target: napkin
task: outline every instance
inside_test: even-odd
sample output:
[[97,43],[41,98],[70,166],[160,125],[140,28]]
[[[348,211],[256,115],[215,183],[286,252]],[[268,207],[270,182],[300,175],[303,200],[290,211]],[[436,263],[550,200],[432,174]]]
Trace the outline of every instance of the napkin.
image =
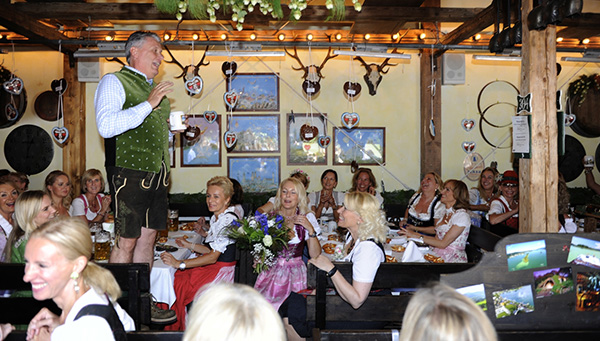
[[401,237],[393,237],[390,242],[389,244],[392,245],[402,245],[406,244],[407,240],[408,239],[404,236],[399,236]]
[[424,258],[422,253],[417,246],[413,241],[409,241],[406,247],[406,249],[402,257],[402,262],[427,262]]

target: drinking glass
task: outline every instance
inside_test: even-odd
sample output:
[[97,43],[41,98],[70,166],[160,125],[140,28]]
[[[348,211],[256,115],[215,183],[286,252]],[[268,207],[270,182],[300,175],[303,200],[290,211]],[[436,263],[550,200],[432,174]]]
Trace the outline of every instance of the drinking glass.
[[111,249],[111,241],[110,232],[102,230],[97,232],[95,237],[94,250],[94,260],[99,261],[108,260],[110,255]]

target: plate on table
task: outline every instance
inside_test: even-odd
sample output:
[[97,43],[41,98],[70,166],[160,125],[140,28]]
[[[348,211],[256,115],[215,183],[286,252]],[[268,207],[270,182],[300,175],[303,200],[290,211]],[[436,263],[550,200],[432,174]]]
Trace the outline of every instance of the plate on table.
[[334,254],[336,247],[341,246],[341,243],[332,241],[330,241],[322,245],[322,247],[323,251],[327,254]]
[[442,258],[432,254],[428,253],[424,255],[425,260],[432,263],[444,263],[444,261]]

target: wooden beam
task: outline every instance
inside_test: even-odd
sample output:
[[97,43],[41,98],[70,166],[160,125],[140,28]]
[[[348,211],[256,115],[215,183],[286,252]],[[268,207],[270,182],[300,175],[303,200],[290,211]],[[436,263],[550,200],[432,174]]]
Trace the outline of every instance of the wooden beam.
[[458,44],[467,39],[480,32],[491,25],[493,25],[496,19],[496,2],[492,2],[490,6],[484,9],[475,17],[465,22],[454,30],[447,34],[441,41],[442,44],[447,45]]
[[78,81],[77,74],[77,64],[75,63],[74,67],[70,67],[70,61],[68,56],[65,56],[63,66],[63,76],[67,82],[68,86],[66,93],[63,95],[64,107],[64,126],[69,130],[69,136],[63,148],[63,171],[67,173],[71,177],[73,188],[73,193],[80,193],[80,177],[86,169],[86,115],[85,84]]
[[[3,0],[4,5],[0,12],[0,25],[9,30],[33,40],[40,40],[45,41],[44,45],[49,47],[54,50],[59,50],[58,44],[52,43],[51,40],[68,40],[69,38],[56,30],[41,23],[36,18],[38,16],[31,16],[16,10],[13,5],[9,5]],[[73,52],[78,48],[75,46],[63,46],[62,49],[66,52]],[[53,7],[45,5],[46,9]]]
[[[529,30],[524,24],[523,31],[523,38],[521,76],[521,95],[532,94],[531,128],[531,159],[519,159],[519,172],[520,176],[519,189],[519,232],[558,232],[558,209],[557,205],[558,187],[558,166],[556,100],[556,26],[549,26],[543,31]],[[523,0],[522,17],[526,18],[533,6],[533,0]]]
[[[91,16],[92,20],[104,19],[109,20],[169,20],[176,21],[173,15],[159,12],[153,4],[117,3],[85,3],[59,2],[49,5],[44,3],[28,2],[21,2],[10,5],[14,10],[37,18],[52,19],[85,19]],[[361,12],[357,12],[351,7],[346,7],[345,21],[365,20],[370,21],[431,21],[433,17],[438,22],[462,22],[472,18],[480,12],[483,8],[444,8],[389,6],[370,6],[366,3]],[[330,14],[326,6],[308,6],[303,12],[301,21],[326,21]],[[273,21],[270,17],[264,16],[258,10],[246,15],[246,23]],[[220,11],[217,14],[217,20],[230,20],[231,16]],[[288,17],[290,11],[287,6],[283,6],[284,18]],[[185,20],[193,20],[188,12],[183,15]]]

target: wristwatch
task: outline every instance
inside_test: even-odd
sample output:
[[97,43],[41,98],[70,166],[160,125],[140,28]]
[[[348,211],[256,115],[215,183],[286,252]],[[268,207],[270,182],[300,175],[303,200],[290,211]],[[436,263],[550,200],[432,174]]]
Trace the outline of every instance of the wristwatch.
[[318,236],[316,232],[316,231],[311,234],[309,232],[309,237],[312,238],[316,238]]
[[183,261],[181,261],[178,268],[180,269],[178,270],[185,270],[186,268],[186,263]]

